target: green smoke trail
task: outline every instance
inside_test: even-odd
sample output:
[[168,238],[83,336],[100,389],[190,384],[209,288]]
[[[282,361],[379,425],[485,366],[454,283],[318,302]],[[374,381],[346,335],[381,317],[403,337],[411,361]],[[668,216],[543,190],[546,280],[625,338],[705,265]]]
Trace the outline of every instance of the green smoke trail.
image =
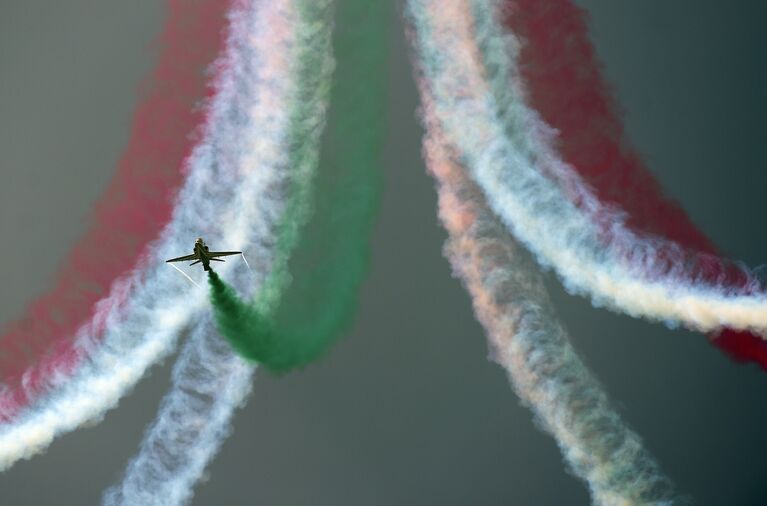
[[[333,47],[337,62],[331,95],[327,126],[324,132],[318,173],[312,195],[310,178],[297,179],[279,235],[279,256],[274,269],[252,304],[245,303],[211,271],[211,296],[219,329],[241,355],[279,373],[305,365],[321,355],[349,324],[356,306],[357,291],[367,271],[370,235],[381,185],[379,163],[383,126],[388,23],[390,3],[376,0],[343,0],[338,3]],[[311,195],[313,215],[309,221],[308,200]],[[310,156],[308,152],[300,155],[305,163]]]

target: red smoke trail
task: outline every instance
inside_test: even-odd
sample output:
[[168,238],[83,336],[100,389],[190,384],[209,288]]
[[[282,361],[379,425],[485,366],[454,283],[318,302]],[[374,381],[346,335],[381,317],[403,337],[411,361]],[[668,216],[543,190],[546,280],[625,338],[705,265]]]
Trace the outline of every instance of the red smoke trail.
[[[96,206],[91,226],[59,268],[54,288],[27,306],[22,317],[8,325],[0,337],[0,382],[6,387],[0,400],[0,420],[9,418],[44,389],[46,380],[53,371],[70,373],[83,356],[73,345],[73,333],[93,316],[93,305],[108,294],[112,282],[138,264],[144,247],[157,236],[170,219],[174,194],[183,179],[182,165],[195,143],[205,119],[204,99],[213,93],[206,71],[221,48],[229,1],[217,0],[169,0],[166,22],[158,41],[159,59],[151,76],[141,87],[141,101],[135,111],[129,143],[119,162],[115,176]],[[103,327],[103,322],[92,322],[92,333],[97,335]]]
[[[568,0],[510,0],[505,4],[504,21],[508,28],[521,39],[520,70],[526,85],[529,103],[541,116],[546,123],[558,130],[557,147],[560,154],[595,191],[601,202],[617,205],[628,213],[627,225],[637,231],[646,232],[667,238],[687,248],[712,255],[717,255],[717,248],[693,223],[678,205],[663,195],[663,190],[628,142],[617,107],[601,74],[598,59],[590,42],[585,12]],[[713,343],[738,361],[754,361],[767,370],[767,342],[754,334],[726,329],[711,338]],[[744,284],[745,278],[737,268],[706,257],[696,257],[695,270],[704,278],[710,280],[725,279],[734,287]]]

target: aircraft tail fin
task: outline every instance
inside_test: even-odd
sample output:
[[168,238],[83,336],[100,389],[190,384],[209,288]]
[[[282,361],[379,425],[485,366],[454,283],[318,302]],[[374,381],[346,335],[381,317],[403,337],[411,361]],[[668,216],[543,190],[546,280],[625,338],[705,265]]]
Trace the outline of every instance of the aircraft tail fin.
[[201,262],[199,261],[201,260],[198,260],[190,264],[190,266],[195,265]]
[[216,258],[212,258],[209,260],[213,261],[224,262],[224,260]]

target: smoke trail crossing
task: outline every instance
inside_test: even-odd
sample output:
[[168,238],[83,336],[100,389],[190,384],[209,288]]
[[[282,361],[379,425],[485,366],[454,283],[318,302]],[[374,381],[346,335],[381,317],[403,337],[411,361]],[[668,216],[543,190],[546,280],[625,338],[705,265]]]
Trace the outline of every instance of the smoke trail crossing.
[[164,506],[186,504],[192,497],[193,487],[229,432],[233,409],[245,402],[253,379],[254,368],[233,353],[229,344],[220,338],[208,316],[203,316],[184,347],[173,370],[171,393],[164,398],[156,421],[147,432],[139,453],[130,464],[121,484],[108,490],[103,501],[106,505]]
[[[224,12],[229,2],[216,0],[169,0],[167,19],[160,38],[161,52],[153,74],[143,85],[141,101],[135,112],[129,143],[119,162],[115,176],[96,206],[92,219],[93,225],[78,242],[60,268],[53,288],[28,306],[21,318],[7,325],[0,337],[0,376],[3,388],[0,394],[0,421],[8,421],[64,377],[71,375],[85,357],[73,337],[93,314],[93,306],[107,295],[114,305],[122,301],[114,294],[113,283],[134,268],[142,269],[147,258],[145,247],[158,236],[171,217],[174,193],[181,185],[183,160],[188,157],[204,123],[206,109],[199,104],[211,90],[204,70],[215,58],[223,44]],[[91,321],[92,332],[101,333],[104,329]]]
[[[269,94],[264,96],[254,92],[251,71],[254,66],[280,57],[281,51],[263,55],[263,61],[253,62],[242,59],[236,50],[240,41],[229,33],[226,52],[218,60],[219,74],[215,82],[216,94],[209,107],[208,120],[203,137],[186,163],[187,179],[178,197],[172,219],[159,240],[149,247],[146,270],[133,272],[114,285],[111,297],[97,304],[93,324],[79,329],[76,346],[87,359],[72,376],[54,376],[51,393],[42,398],[15,421],[0,428],[0,470],[6,469],[18,459],[28,457],[44,449],[57,435],[74,429],[83,423],[99,419],[137,382],[149,366],[166,356],[173,348],[176,338],[192,317],[207,309],[206,290],[193,288],[164,264],[164,260],[190,247],[190,239],[202,234],[212,243],[241,248],[248,229],[267,230],[272,216],[280,214],[280,207],[268,200],[261,203],[253,202],[252,196],[275,190],[279,184],[272,174],[259,172],[254,161],[268,154],[272,146],[258,144],[246,145],[242,133],[250,125],[240,111],[254,109],[264,114],[279,129],[280,115],[260,101],[268,99],[283,86],[273,75],[263,74],[259,80],[268,84]],[[235,24],[240,8],[235,5],[230,14],[231,23]],[[234,264],[223,264],[222,273],[227,272]],[[94,329],[105,329],[102,339]],[[231,153],[240,153],[242,157],[235,160]],[[279,159],[281,153],[270,153]]]
[[[470,2],[465,9],[445,8],[440,15],[430,2],[413,0],[409,3],[414,14],[415,42],[423,84],[434,97],[431,114],[440,122],[445,134],[465,158],[467,168],[485,193],[489,204],[519,239],[535,253],[540,263],[554,268],[570,291],[590,295],[595,304],[674,325],[683,324],[697,330],[710,331],[724,326],[761,332],[767,325],[767,301],[755,275],[737,284],[712,282],[708,275],[688,271],[687,253],[677,245],[661,239],[639,236],[625,227],[625,218],[619,213],[602,205],[574,172],[558,159],[550,145],[551,131],[523,102],[524,94],[516,67],[516,41],[501,31],[497,19],[497,1]],[[567,197],[574,194],[581,203],[580,209]],[[559,179],[559,185],[546,175]],[[725,265],[720,272],[729,272]]]
[[[249,256],[257,260],[253,271],[246,262],[234,265],[228,277],[234,280],[232,289],[247,294],[263,285],[277,259],[279,242],[275,238],[284,227],[289,206],[286,191],[295,187],[294,178],[311,178],[314,168],[310,166],[296,169],[287,153],[292,149],[317,150],[317,138],[324,118],[327,85],[332,67],[330,55],[330,3],[302,0],[254,1],[252,6],[235,15],[234,39],[238,41],[239,60],[253,64],[236,66],[247,69],[237,80],[255,87],[259,106],[246,109],[249,119],[239,133],[220,145],[221,149],[238,154],[240,165],[273,181],[271,185],[255,187],[242,194],[241,206],[255,201],[254,214],[243,219],[238,227]],[[129,465],[124,480],[105,494],[104,504],[117,505],[186,504],[192,496],[192,488],[228,433],[233,410],[246,399],[255,370],[235,354],[229,344],[217,335],[210,318],[206,316],[198,324],[174,368],[172,388],[164,399],[156,420],[147,432],[138,454]],[[303,64],[322,62],[320,66],[312,65],[316,77],[311,81],[301,79],[307,70]],[[241,145],[260,150],[257,158],[247,149],[235,149]],[[315,117],[302,116],[295,111],[303,111]],[[211,270],[212,279],[220,279]]]
[[488,334],[495,360],[505,369],[516,392],[524,403],[531,408],[544,429],[555,437],[567,464],[574,474],[588,483],[593,503],[603,505],[648,504],[671,504],[674,498],[672,485],[643,447],[640,438],[624,425],[602,389],[575,353],[565,331],[557,321],[536,266],[525,250],[514,242],[485,204],[481,191],[467,177],[449,154],[449,148],[435,123],[426,115],[427,135],[424,144],[424,156],[430,171],[438,182],[440,219],[450,235],[444,250],[455,272],[471,295],[476,315]]

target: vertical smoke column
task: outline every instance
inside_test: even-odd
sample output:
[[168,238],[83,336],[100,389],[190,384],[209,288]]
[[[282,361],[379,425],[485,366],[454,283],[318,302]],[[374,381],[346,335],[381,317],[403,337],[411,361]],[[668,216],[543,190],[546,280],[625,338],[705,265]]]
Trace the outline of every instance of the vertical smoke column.
[[[305,184],[296,183],[284,224],[279,233],[277,258],[281,258],[252,303],[241,300],[236,293],[211,274],[211,296],[219,329],[241,355],[274,371],[281,372],[306,365],[323,353],[350,323],[356,306],[357,291],[367,272],[369,240],[380,188],[379,154],[382,135],[386,33],[389,6],[382,2],[346,0],[339,2],[335,46],[338,63],[318,172],[312,195]],[[307,157],[297,150],[294,163],[298,168]],[[311,195],[312,208],[305,196]]]
[[[254,288],[258,290],[289,248],[279,238],[291,218],[295,219],[296,196],[286,192],[309,187],[316,167],[316,154],[324,120],[330,76],[333,65],[330,48],[331,2],[311,0],[254,1],[248,8],[234,12],[233,45],[239,73],[233,80],[252,89],[255,107],[242,104],[235,111],[242,119],[239,129],[221,146],[243,171],[260,174],[259,182],[242,192],[235,207],[239,209],[233,234],[253,263],[253,272],[241,263],[226,263],[221,275],[232,280],[232,288],[249,295]],[[250,390],[254,369],[235,354],[229,344],[216,333],[210,317],[206,315],[199,321],[174,368],[171,391],[164,398],[156,420],[148,430],[139,452],[129,465],[123,481],[105,493],[104,504],[149,505],[171,505],[187,503],[191,499],[194,485],[228,433],[234,409],[242,403]]]
[[514,242],[485,204],[482,193],[457,164],[436,124],[427,114],[426,121],[428,134],[424,144],[424,155],[430,171],[438,182],[440,219],[450,235],[444,250],[455,272],[471,295],[477,318],[486,330],[495,360],[505,369],[516,392],[524,403],[531,408],[542,427],[556,439],[569,468],[588,484],[594,504],[607,505],[643,504],[671,504],[673,497],[673,487],[644,448],[639,437],[624,425],[599,384],[591,375],[573,349],[565,331],[557,321],[536,266],[526,251]]
[[138,453],[130,463],[121,483],[106,491],[103,501],[104,505],[167,506],[186,504],[191,500],[194,486],[228,434],[234,409],[244,403],[254,377],[254,368],[233,353],[229,344],[218,335],[209,315],[204,315],[193,330],[174,367],[172,377],[172,388],[162,401],[157,418],[146,433]]
[[[504,24],[520,39],[519,70],[528,92],[527,100],[545,122],[557,131],[556,149],[565,162],[572,167],[595,192],[598,199],[609,205],[615,205],[626,212],[626,225],[635,231],[655,234],[673,241],[681,246],[711,255],[717,255],[717,249],[692,222],[683,209],[664,195],[661,187],[629,142],[618,109],[600,70],[599,62],[589,38],[586,13],[570,0],[508,0],[504,6]],[[737,360],[757,362],[767,370],[767,342],[757,335],[725,329],[721,334],[712,336],[712,342]],[[732,283],[743,282],[737,270],[725,273],[713,263],[702,267],[702,274],[710,280],[726,274]]]
[[[93,225],[78,242],[60,268],[53,288],[26,308],[23,316],[8,325],[0,336],[0,377],[3,387],[0,397],[0,421],[12,419],[22,407],[46,391],[52,378],[70,374],[85,357],[73,338],[77,331],[94,313],[94,304],[106,296],[117,278],[133,268],[141,268],[147,260],[145,246],[158,236],[171,217],[174,194],[183,180],[183,162],[189,155],[205,119],[207,108],[200,106],[211,92],[206,71],[222,47],[227,0],[169,0],[167,18],[163,32],[159,39],[162,48],[156,68],[142,88],[142,99],[135,112],[129,143],[119,162],[115,176],[97,205],[92,218]],[[104,328],[97,325],[92,329],[99,334]],[[113,298],[110,304],[119,304],[120,298]]]

